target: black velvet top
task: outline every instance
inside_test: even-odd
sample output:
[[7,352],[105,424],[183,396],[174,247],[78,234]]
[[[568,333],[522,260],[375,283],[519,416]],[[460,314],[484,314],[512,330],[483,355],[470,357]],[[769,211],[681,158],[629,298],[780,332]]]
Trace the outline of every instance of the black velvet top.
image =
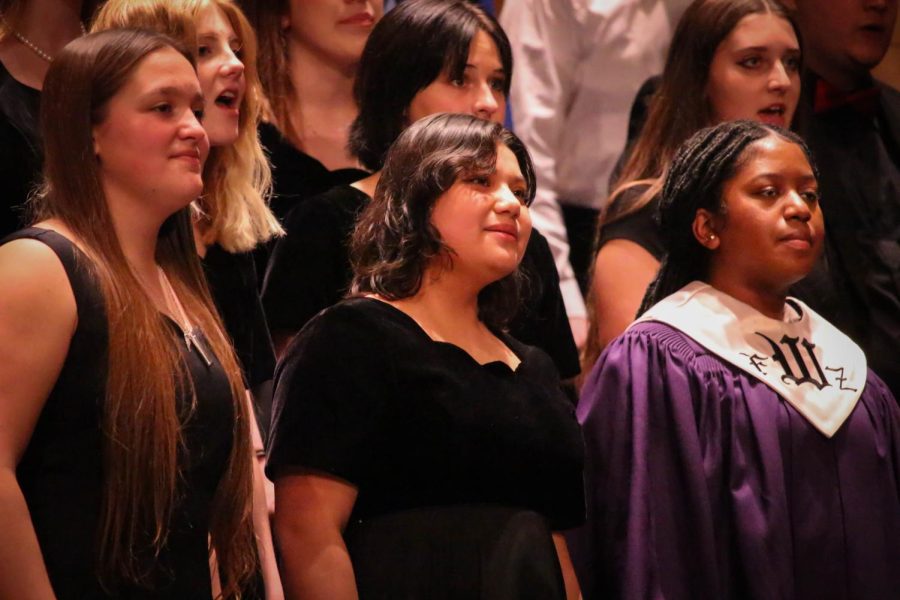
[[347,168],[330,171],[318,160],[296,148],[291,142],[286,139],[274,125],[263,122],[259,127],[259,134],[262,145],[266,149],[273,172],[273,196],[269,205],[274,213],[282,222],[290,210],[301,201],[338,185],[351,183],[367,176],[368,172],[359,169]]
[[523,508],[543,514],[553,529],[568,529],[582,522],[584,514],[582,474],[583,444],[573,407],[561,390],[557,372],[547,354],[503,334],[497,334],[522,361],[514,372],[502,361],[481,365],[457,345],[433,341],[408,315],[388,304],[373,299],[357,298],[343,301],[316,316],[293,341],[278,369],[267,473],[275,480],[289,467],[302,467],[329,473],[347,481],[359,489],[351,520],[362,520],[413,508],[480,503]]
[[[263,285],[262,301],[272,332],[297,332],[321,310],[338,302],[348,291],[352,277],[348,243],[359,215],[371,199],[368,195],[349,185],[341,185],[305,201],[290,212],[284,222],[287,234],[274,245]],[[525,272],[529,283],[524,291],[519,311],[510,324],[510,333],[520,341],[539,347],[550,355],[564,380],[577,375],[580,370],[578,355],[559,288],[559,279],[547,241],[537,230],[533,230],[520,268]]]
[[232,339],[236,353],[240,361],[248,388],[252,389],[264,382],[272,379],[274,375],[275,359],[271,339],[259,296],[257,275],[252,253],[231,254],[215,243],[209,248],[202,262],[212,295],[225,326],[226,331]]

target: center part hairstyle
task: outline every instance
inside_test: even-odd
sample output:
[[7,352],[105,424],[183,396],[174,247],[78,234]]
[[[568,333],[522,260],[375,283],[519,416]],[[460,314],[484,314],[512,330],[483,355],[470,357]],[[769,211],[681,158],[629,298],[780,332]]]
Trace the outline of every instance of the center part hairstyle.
[[725,209],[723,191],[726,184],[754,155],[752,147],[754,142],[774,135],[800,146],[817,179],[818,175],[809,149],[800,137],[786,130],[749,120],[738,120],[703,129],[686,141],[677,152],[666,174],[659,205],[659,216],[665,254],[656,277],[649,286],[638,313],[638,317],[655,304],[694,280],[706,281],[708,275],[710,251],[701,245],[694,235],[693,223],[698,210],[704,209],[713,214],[723,215],[727,223],[728,216]]
[[[436,264],[452,269],[453,250],[444,244],[438,231],[431,222],[432,211],[437,201],[460,177],[477,173],[491,173],[496,169],[497,147],[501,143],[513,152],[526,184],[526,202],[529,206],[534,197],[536,185],[532,161],[523,143],[501,125],[467,115],[442,113],[423,118],[404,131],[389,151],[373,200],[363,212],[352,237],[350,253],[354,274],[350,295],[374,293],[392,301],[414,296],[420,289],[427,269]],[[489,325],[502,329],[518,310],[520,269],[486,287],[479,294],[479,318]]]
[[[791,22],[785,8],[776,0],[695,0],[688,7],[677,24],[669,50],[659,88],[652,98],[646,122],[617,181],[601,220],[601,225],[615,221],[635,212],[651,201],[660,190],[665,169],[680,145],[699,129],[715,124],[707,93],[710,69],[717,48],[744,17],[753,14],[775,14]],[[641,184],[650,184],[650,188],[631,202],[618,201],[628,188]]]
[[416,94],[446,73],[452,81],[462,79],[472,42],[479,30],[484,32],[494,41],[506,77],[503,92],[508,97],[512,75],[513,61],[509,41],[497,21],[480,7],[466,0],[407,0],[390,11],[377,23],[367,41],[360,61],[354,88],[359,113],[351,127],[349,144],[350,150],[368,170],[377,171],[383,166],[388,149],[409,123],[408,108]]
[[[163,33],[181,42],[197,59],[198,44],[195,22],[200,12],[211,5],[221,9],[241,42],[240,58],[244,65],[245,94],[240,107],[238,139],[232,144],[212,147],[203,171],[204,191],[197,204],[201,217],[201,231],[206,244],[217,243],[230,253],[246,252],[284,232],[268,207],[267,200],[271,192],[271,171],[258,137],[257,129],[264,101],[257,66],[257,44],[255,34],[247,19],[233,0],[107,0],[98,13],[92,26],[92,31],[120,28],[140,28]],[[207,104],[215,99],[205,98]]]
[[[175,41],[163,35],[133,30],[114,30],[85,36],[70,43],[50,65],[42,92],[41,121],[45,152],[44,183],[31,208],[37,220],[55,218],[67,224],[92,260],[103,298],[108,324],[108,364],[105,396],[101,409],[103,441],[103,488],[98,539],[98,575],[105,588],[114,594],[119,585],[151,586],[155,560],[166,543],[170,520],[181,481],[178,456],[184,452],[177,395],[193,393],[189,375],[177,347],[178,341],[129,266],[117,236],[102,187],[99,163],[93,149],[92,130],[106,118],[108,103],[128,81],[145,56],[172,47],[192,62],[191,55]],[[171,217],[161,229],[156,256],[189,314],[203,331],[230,381],[234,419],[234,442],[227,466],[212,501],[210,533],[219,562],[225,598],[235,597],[256,568],[256,554],[251,518],[251,464],[248,417],[240,372],[228,339],[213,309],[193,241],[190,212],[187,207]]]

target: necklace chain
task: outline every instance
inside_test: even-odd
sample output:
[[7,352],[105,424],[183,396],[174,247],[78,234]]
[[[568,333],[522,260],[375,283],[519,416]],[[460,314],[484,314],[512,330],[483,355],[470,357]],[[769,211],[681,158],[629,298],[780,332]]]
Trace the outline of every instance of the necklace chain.
[[195,349],[207,366],[211,366],[212,362],[205,350],[197,334],[198,330],[193,327],[184,308],[168,278],[162,268],[158,266],[158,274],[164,297],[167,306],[175,317],[176,313],[179,320],[178,324],[182,331],[185,343],[188,350]]
[[[49,63],[53,62],[53,57],[39,47],[22,33],[12,28],[3,15],[0,12],[0,19],[6,29],[8,29],[17,40],[32,51],[42,59]],[[88,34],[83,23],[79,22],[82,36]]]

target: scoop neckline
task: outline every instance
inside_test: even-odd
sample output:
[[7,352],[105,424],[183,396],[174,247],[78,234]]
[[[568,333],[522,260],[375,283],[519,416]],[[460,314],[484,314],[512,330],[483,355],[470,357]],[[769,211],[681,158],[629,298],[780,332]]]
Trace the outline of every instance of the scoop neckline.
[[463,355],[472,363],[480,368],[491,369],[500,368],[511,374],[518,374],[525,362],[525,357],[515,350],[508,341],[509,336],[500,333],[488,326],[491,332],[519,360],[519,364],[514,368],[502,360],[489,361],[485,363],[478,362],[468,351],[454,343],[433,339],[421,326],[418,322],[405,312],[385,301],[371,297],[360,296],[351,300],[358,300],[365,301],[371,305],[386,307],[388,312],[397,315],[424,340],[440,347],[445,347]]

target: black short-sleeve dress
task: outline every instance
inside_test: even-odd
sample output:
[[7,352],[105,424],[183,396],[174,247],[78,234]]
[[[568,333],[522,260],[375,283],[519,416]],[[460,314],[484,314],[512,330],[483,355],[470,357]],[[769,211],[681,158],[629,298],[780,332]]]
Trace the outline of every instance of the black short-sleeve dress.
[[362,598],[561,598],[561,578],[549,531],[574,527],[583,520],[583,443],[571,404],[561,391],[553,363],[541,350],[520,343],[505,334],[499,336],[522,361],[514,371],[501,361],[481,365],[458,346],[432,340],[407,314],[374,298],[347,299],[317,315],[293,341],[278,369],[267,472],[274,479],[298,467],[328,473],[355,485],[359,493],[345,534]]
[[184,444],[180,467],[182,475],[167,542],[159,558],[148,558],[152,590],[123,585],[113,590],[102,589],[96,572],[102,500],[104,434],[101,427],[107,372],[108,331],[105,308],[90,260],[65,237],[45,229],[29,228],[8,236],[2,243],[22,238],[38,239],[58,255],[67,273],[76,302],[78,321],[62,370],[44,406],[27,447],[17,467],[17,478],[26,501],[53,590],[59,600],[153,599],[211,599],[211,583],[208,558],[208,535],[212,500],[231,453],[234,417],[231,390],[224,370],[211,352],[212,365],[208,365],[195,351],[187,351],[176,324],[171,321],[173,343],[179,348],[196,393],[196,404],[185,394],[178,398]]
[[264,438],[266,434],[271,412],[272,380],[274,376],[275,356],[271,337],[261,301],[256,266],[252,252],[240,253],[229,253],[217,243],[208,248],[202,262],[212,298],[221,317],[226,332],[230,338],[241,366],[246,387],[251,391],[258,424]]

